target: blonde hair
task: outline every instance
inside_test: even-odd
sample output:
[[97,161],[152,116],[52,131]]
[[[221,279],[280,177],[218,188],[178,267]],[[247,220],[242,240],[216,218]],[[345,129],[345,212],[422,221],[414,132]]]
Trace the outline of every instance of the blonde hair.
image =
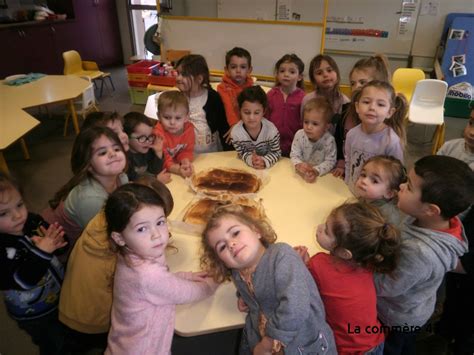
[[389,82],[391,81],[388,60],[386,56],[382,54],[376,54],[367,58],[363,58],[356,62],[351,71],[349,75],[350,78],[355,70],[364,71],[373,70],[374,78],[372,79]]
[[308,100],[303,107],[303,120],[304,118],[306,113],[311,112],[309,111],[315,110],[323,113],[324,117],[326,123],[330,123],[333,113],[331,105],[328,100],[327,98],[321,96]]
[[213,248],[212,249],[208,242],[208,234],[220,225],[221,220],[226,217],[232,217],[253,230],[258,232],[261,236],[260,240],[263,246],[266,248],[275,242],[277,238],[276,234],[270,224],[265,221],[256,219],[245,213],[241,206],[235,204],[231,204],[217,207],[209,219],[207,224],[202,234],[201,244],[202,252],[200,263],[202,269],[208,272],[216,282],[221,283],[227,280],[230,280],[231,275],[231,271],[218,256]]
[[178,107],[185,107],[189,114],[189,103],[188,99],[184,93],[174,90],[166,91],[160,94],[157,101],[157,107],[158,113],[162,112],[164,109],[169,108],[175,109]]

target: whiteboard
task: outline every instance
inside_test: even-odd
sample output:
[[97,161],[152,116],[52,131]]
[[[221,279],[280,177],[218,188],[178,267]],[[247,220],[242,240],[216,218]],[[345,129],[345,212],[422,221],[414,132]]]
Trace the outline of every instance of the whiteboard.
[[254,75],[274,76],[274,66],[277,60],[287,53],[296,53],[305,64],[305,74],[312,58],[320,52],[322,32],[322,26],[316,25],[304,25],[284,23],[279,24],[275,22],[266,23],[262,22],[238,22],[186,19],[180,19],[169,17],[163,17],[161,35],[164,47],[168,49],[189,49],[194,54],[202,54],[206,59],[210,70],[223,70],[225,65],[225,53],[233,47],[238,46],[245,48],[251,53],[253,70]]

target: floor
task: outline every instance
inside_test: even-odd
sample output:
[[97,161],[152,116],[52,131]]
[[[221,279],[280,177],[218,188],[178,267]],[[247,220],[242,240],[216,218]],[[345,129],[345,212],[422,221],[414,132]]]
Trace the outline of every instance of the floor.
[[[24,195],[30,210],[36,212],[43,210],[47,206],[47,202],[59,188],[70,178],[69,158],[74,136],[70,127],[68,136],[63,137],[62,132],[64,121],[62,111],[64,107],[58,106],[49,107],[50,118],[44,109],[30,109],[31,113],[41,121],[40,125],[27,135],[26,139],[31,155],[31,160],[25,161],[22,156],[19,144],[13,145],[6,150],[5,155],[10,169],[24,187]],[[229,354],[236,344],[237,332],[231,331],[208,336],[189,338],[176,338],[173,354],[196,354],[199,348],[199,354]],[[0,355],[38,354],[37,350],[27,334],[17,328],[17,324],[7,316],[3,303],[0,301]],[[122,115],[133,110],[143,112],[144,106],[131,104],[129,95],[125,67],[110,68],[117,91],[112,91],[109,86],[104,89],[103,97],[99,99],[99,106],[101,110],[116,110]],[[429,140],[433,132],[430,128],[410,126],[408,130],[407,164],[409,168],[419,157],[430,154],[430,145],[419,142]],[[420,338],[418,354],[447,354],[446,345],[440,338],[427,335]],[[446,140],[460,137],[467,121],[459,118],[446,118],[447,129],[446,134]]]

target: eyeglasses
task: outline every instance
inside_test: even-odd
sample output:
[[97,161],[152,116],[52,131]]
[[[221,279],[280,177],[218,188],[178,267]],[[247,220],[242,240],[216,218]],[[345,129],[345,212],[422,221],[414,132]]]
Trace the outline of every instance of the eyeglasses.
[[153,134],[149,136],[143,135],[137,137],[135,136],[131,136],[128,138],[133,139],[134,139],[138,141],[140,143],[145,143],[147,142],[153,144],[156,138],[157,137]]

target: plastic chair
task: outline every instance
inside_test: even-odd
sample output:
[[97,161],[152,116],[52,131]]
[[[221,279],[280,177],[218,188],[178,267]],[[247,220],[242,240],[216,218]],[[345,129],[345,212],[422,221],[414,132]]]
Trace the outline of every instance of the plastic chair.
[[403,93],[407,100],[409,104],[418,81],[426,79],[425,73],[421,69],[411,68],[397,68],[393,74],[392,79],[392,84],[394,88],[397,93]]
[[[89,112],[95,111],[99,111],[96,101],[94,93],[94,85],[89,77],[81,77],[85,80],[88,80],[90,84],[84,91],[80,99],[75,101],[74,104],[77,114],[81,116],[84,120]],[[69,117],[72,115],[69,111],[66,116],[63,135],[66,136],[69,122]]]
[[412,99],[410,103],[408,120],[413,123],[427,125],[435,125],[437,126],[433,136],[433,141],[432,154],[435,154],[444,142],[445,129],[444,116],[444,103],[446,96],[448,84],[445,81],[433,79],[424,79],[417,82]]

